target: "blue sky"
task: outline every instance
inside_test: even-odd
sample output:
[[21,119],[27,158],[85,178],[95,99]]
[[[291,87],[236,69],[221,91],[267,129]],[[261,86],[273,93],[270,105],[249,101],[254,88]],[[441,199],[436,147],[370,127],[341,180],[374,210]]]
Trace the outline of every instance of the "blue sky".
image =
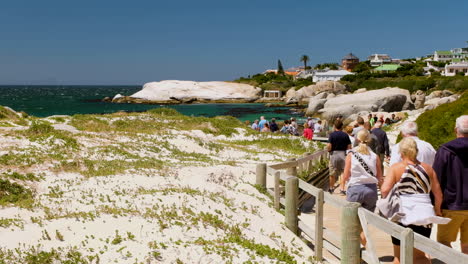
[[205,81],[214,80],[230,80],[276,67],[277,60],[281,59],[285,67],[299,66],[300,55],[307,54],[311,59],[311,64],[337,62],[345,55],[351,51],[363,60],[372,53],[386,53],[396,58],[421,56],[437,50],[465,46],[468,39],[468,1],[458,0],[444,2],[438,1],[404,0],[380,1],[372,0],[334,1],[292,0],[287,1],[239,0],[157,1],[129,1],[111,0],[90,1],[16,0],[0,2],[0,84],[142,84],[146,82],[173,79]]

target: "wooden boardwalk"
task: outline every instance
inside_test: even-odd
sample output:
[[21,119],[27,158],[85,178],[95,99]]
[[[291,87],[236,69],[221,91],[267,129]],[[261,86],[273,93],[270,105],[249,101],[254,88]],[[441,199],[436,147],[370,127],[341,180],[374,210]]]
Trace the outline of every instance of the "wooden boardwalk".
[[[370,232],[372,235],[373,240],[376,244],[377,255],[378,255],[380,261],[386,263],[392,263],[393,259],[393,246],[391,242],[391,237],[382,231],[372,226],[369,226]],[[330,238],[334,244],[340,244],[339,238],[341,235],[340,225],[341,221],[341,211],[340,209],[329,204],[325,203],[324,206],[324,217],[323,221],[324,229],[332,232],[337,235],[336,239]],[[312,226],[315,224],[315,213],[302,213],[299,217],[299,219]],[[325,259],[332,263],[340,263],[339,258],[325,250],[324,255]],[[338,197],[345,200],[345,196],[340,195],[335,193],[334,196]]]

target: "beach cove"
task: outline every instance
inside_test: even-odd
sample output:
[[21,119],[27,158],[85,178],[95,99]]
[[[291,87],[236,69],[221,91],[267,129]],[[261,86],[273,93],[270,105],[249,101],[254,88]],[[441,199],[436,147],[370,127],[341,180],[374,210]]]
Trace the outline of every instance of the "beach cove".
[[[118,94],[130,95],[141,90],[141,86],[110,86],[88,85],[84,86],[44,85],[2,85],[0,88],[0,105],[8,106],[18,111],[23,111],[30,115],[41,117],[56,115],[93,114],[115,113],[120,111],[135,112],[140,112],[155,108],[162,107],[161,105],[143,104],[111,103],[101,101],[106,97],[112,97]],[[253,121],[263,115],[267,118],[275,118],[279,120],[286,119],[290,117],[301,117],[304,113],[299,113],[289,107],[265,107],[265,104],[259,103],[249,103],[235,104],[227,103],[225,104],[186,104],[164,105],[164,107],[169,107],[174,109],[183,114],[190,116],[200,116],[211,117],[225,115],[229,115],[237,118],[242,121],[248,120]]]

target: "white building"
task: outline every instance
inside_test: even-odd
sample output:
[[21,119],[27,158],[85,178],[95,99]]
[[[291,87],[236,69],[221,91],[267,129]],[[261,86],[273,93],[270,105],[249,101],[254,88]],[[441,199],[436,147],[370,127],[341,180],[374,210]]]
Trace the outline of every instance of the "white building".
[[314,70],[310,69],[308,70],[303,70],[298,73],[295,77],[295,78],[300,79],[305,79],[310,77],[314,77],[313,76],[315,72]]
[[392,63],[392,58],[387,54],[372,54],[372,55],[368,57],[368,59],[370,62],[371,66],[375,67],[378,66],[385,64],[389,64]]
[[459,62],[468,59],[468,48],[454,48],[454,49],[443,51],[435,51],[434,54],[434,61],[443,62]]
[[451,63],[446,65],[445,68],[445,76],[454,76],[458,73],[461,72],[465,74],[465,76],[468,76],[468,62],[460,62],[456,63]]
[[330,71],[320,72],[315,72],[313,78],[313,82],[330,81],[339,81],[342,77],[351,74],[355,74],[344,70],[328,70]]

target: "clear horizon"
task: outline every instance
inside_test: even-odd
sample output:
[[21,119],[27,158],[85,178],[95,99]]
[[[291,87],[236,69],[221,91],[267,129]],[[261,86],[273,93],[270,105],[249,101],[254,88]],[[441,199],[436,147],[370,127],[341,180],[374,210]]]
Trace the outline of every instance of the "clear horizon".
[[196,2],[190,1],[165,2],[159,1],[139,1],[135,4],[120,0],[67,2],[55,0],[35,1],[19,1],[3,3],[0,12],[0,33],[2,37],[0,44],[0,85],[141,85],[147,82],[164,80],[229,81],[276,67],[277,59],[281,60],[285,68],[301,66],[300,56],[304,54],[310,57],[310,65],[329,62],[340,62],[341,58],[351,51],[363,61],[372,53],[386,53],[395,58],[405,58],[423,56],[435,51],[467,46],[468,30],[465,26],[468,7],[468,1],[457,0],[444,4],[434,1],[406,1],[398,0],[388,3],[365,0],[351,2],[341,1],[315,3],[303,0],[293,1],[244,1],[226,2],[209,0]]

